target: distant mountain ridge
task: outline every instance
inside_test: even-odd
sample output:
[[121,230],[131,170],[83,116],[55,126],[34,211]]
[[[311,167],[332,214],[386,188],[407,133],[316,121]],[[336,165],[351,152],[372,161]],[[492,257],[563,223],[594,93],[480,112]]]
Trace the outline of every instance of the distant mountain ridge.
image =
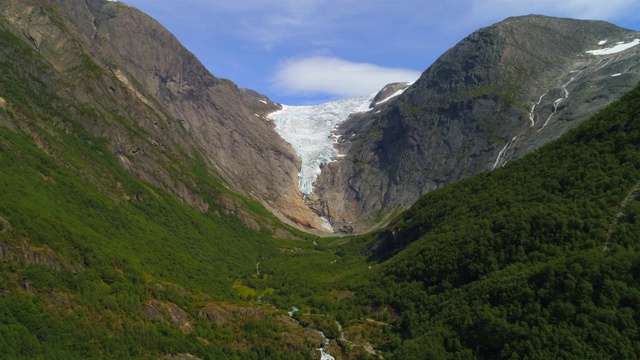
[[[411,86],[401,95],[380,107],[379,111],[354,115],[339,126],[336,135],[340,135],[339,151],[346,156],[324,167],[307,202],[316,211],[330,220],[336,229],[359,232],[379,226],[427,192],[502,165],[511,160],[518,158],[555,139],[634,87],[640,79],[640,46],[631,46],[640,33],[623,29],[605,22],[554,18],[542,16],[525,16],[507,19],[497,24],[476,31],[444,54]],[[611,48],[619,43],[628,44],[624,51],[611,51],[598,55],[587,51]]]

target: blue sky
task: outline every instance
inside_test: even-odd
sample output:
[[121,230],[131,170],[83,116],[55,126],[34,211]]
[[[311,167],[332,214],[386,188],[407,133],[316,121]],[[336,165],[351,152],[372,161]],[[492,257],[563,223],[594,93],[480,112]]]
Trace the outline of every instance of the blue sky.
[[340,98],[367,95],[376,91],[389,82],[414,80],[435,61],[438,56],[475,30],[513,16],[533,14],[609,21],[623,27],[640,31],[640,2],[636,0],[454,0],[442,1],[420,0],[195,0],[123,0],[127,4],[133,6],[152,16],[171,31],[215,76],[230,79],[241,87],[250,88],[266,95],[275,101],[289,105],[312,104]]

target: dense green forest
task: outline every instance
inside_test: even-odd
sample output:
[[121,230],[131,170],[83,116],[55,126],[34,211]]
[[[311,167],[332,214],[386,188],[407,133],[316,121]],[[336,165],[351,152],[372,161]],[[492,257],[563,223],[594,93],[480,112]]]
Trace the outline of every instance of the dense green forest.
[[[54,69],[8,32],[0,33],[0,189],[0,359],[150,358],[189,353],[203,359],[317,359],[324,339],[310,329],[320,330],[333,341],[330,350],[337,358],[458,359],[636,358],[640,351],[640,87],[558,140],[520,160],[424,196],[415,206],[377,233],[353,237],[322,238],[305,234],[281,224],[259,204],[237,196],[241,205],[292,235],[287,239],[274,238],[272,231],[247,229],[237,217],[225,213],[220,198],[233,195],[197,159],[173,160],[171,171],[190,173],[210,207],[200,212],[126,171],[103,139],[92,135],[76,120],[80,117],[99,123],[104,114],[84,104],[71,103],[37,77],[57,79]],[[301,309],[291,317],[286,313],[294,306]],[[101,72],[88,62],[84,66]]]
[[357,289],[361,301],[394,310],[394,328],[403,340],[388,349],[392,358],[484,358],[491,359],[530,358],[600,358],[633,359],[640,353],[640,159],[640,87],[559,140],[524,158],[499,169],[428,194],[384,231],[369,239],[375,244],[366,249],[371,261],[381,262],[367,284]]

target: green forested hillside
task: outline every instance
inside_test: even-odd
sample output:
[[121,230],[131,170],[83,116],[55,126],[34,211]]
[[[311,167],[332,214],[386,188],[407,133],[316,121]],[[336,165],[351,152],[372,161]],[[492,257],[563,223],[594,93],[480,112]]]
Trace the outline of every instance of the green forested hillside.
[[372,261],[381,261],[368,285],[359,289],[361,298],[378,306],[390,306],[398,316],[393,326],[404,341],[393,353],[392,358],[536,358],[600,358],[633,359],[640,353],[640,190],[640,87],[559,140],[523,159],[496,170],[426,195],[410,210],[375,238],[374,244],[366,250]]
[[[188,353],[204,358],[308,358],[310,346],[303,340],[279,341],[282,332],[297,334],[303,331],[286,322],[272,320],[281,314],[269,306],[252,303],[259,291],[247,287],[254,296],[243,294],[237,285],[255,278],[257,262],[279,256],[278,247],[286,247],[284,241],[273,239],[273,231],[248,229],[224,202],[233,199],[235,208],[277,228],[285,228],[260,205],[229,192],[196,158],[174,159],[169,170],[177,178],[188,178],[210,206],[205,211],[199,211],[129,173],[108,147],[106,139],[91,135],[84,126],[106,126],[114,119],[137,133],[136,124],[127,124],[115,114],[106,114],[92,103],[79,103],[65,93],[66,79],[40,56],[10,33],[3,30],[0,38],[0,259],[0,358],[84,359],[89,358],[156,358],[166,355]],[[309,236],[289,228],[288,236],[296,235],[299,248],[313,249]],[[88,69],[77,68],[80,76],[92,75]]]

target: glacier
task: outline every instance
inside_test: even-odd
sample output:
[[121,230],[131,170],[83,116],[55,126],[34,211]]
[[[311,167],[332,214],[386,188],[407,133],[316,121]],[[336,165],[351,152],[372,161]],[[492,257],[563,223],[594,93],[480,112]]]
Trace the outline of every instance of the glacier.
[[372,95],[334,101],[317,105],[295,106],[283,105],[282,110],[269,114],[267,118],[274,122],[276,132],[286,141],[291,144],[301,160],[301,170],[299,176],[299,189],[306,196],[312,192],[314,182],[321,171],[321,166],[335,160],[339,155],[333,144],[338,140],[333,133],[337,126],[352,114],[372,110],[368,107],[376,94]]

